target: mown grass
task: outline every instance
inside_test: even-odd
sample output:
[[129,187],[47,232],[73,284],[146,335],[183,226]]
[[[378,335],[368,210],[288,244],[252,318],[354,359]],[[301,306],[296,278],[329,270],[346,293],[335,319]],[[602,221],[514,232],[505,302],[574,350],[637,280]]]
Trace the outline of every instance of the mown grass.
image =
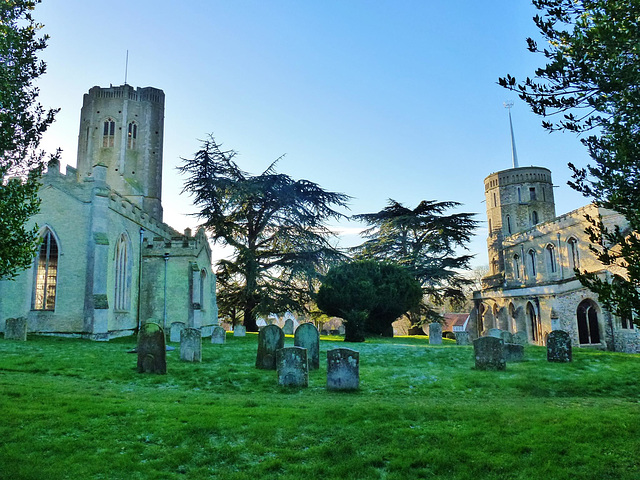
[[[286,389],[276,386],[276,372],[255,369],[256,335],[241,338],[228,337],[226,345],[203,344],[203,363],[181,363],[178,350],[168,352],[168,375],[142,375],[135,372],[136,355],[125,353],[135,345],[132,337],[101,343],[70,339],[30,336],[27,343],[0,340],[0,479],[172,479],[176,478],[269,479],[419,479],[640,479],[640,356],[575,349],[573,364],[547,364],[544,348],[527,346],[525,362],[509,364],[506,372],[474,371],[472,348],[453,345],[429,346],[423,337],[370,340],[364,344],[345,344],[332,337],[321,337],[321,370],[311,372],[309,389]],[[346,346],[361,351],[361,389],[353,393],[326,392],[326,349]]]

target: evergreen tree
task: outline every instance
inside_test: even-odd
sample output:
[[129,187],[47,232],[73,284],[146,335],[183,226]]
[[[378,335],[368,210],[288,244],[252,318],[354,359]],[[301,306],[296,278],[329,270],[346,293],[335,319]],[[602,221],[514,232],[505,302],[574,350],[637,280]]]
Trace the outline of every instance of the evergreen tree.
[[580,133],[592,159],[592,164],[584,169],[568,164],[573,171],[572,187],[593,200],[597,205],[614,210],[624,215],[629,223],[630,229],[606,229],[599,218],[588,218],[591,225],[587,231],[592,243],[590,247],[602,263],[620,272],[613,283],[602,279],[595,273],[576,272],[581,282],[596,293],[607,308],[621,316],[634,312],[637,319],[640,311],[640,182],[640,0],[533,0],[534,5],[542,12],[533,19],[548,45],[541,49],[533,39],[527,39],[529,51],[543,55],[548,63],[535,71],[536,79],[527,78],[520,84],[512,75],[498,80],[501,85],[519,93],[520,98],[527,102],[534,112],[544,117],[543,127],[551,131],[559,130]]
[[32,17],[31,12],[41,0],[6,0],[0,4],[0,279],[14,278],[20,270],[30,267],[39,244],[36,227],[28,229],[25,223],[38,211],[39,203],[37,193],[44,160],[44,153],[38,149],[42,135],[53,121],[56,110],[46,110],[37,102],[38,90],[34,85],[34,81],[45,73],[45,64],[37,59],[38,52],[45,48],[48,36],[37,37],[38,31],[41,27]]
[[190,193],[200,210],[197,215],[214,240],[233,249],[233,258],[218,263],[218,272],[229,290],[222,293],[227,308],[235,304],[242,308],[244,323],[248,331],[257,331],[256,317],[274,312],[304,311],[310,302],[316,280],[321,273],[326,273],[330,265],[345,258],[329,241],[333,234],[325,225],[329,219],[343,217],[333,206],[345,207],[349,198],[347,195],[326,191],[316,184],[306,180],[296,180],[275,170],[277,160],[259,175],[252,175],[241,170],[234,160],[235,152],[222,150],[212,137],[203,143],[202,149],[196,153],[193,159],[185,159],[180,171],[189,175],[183,191]]

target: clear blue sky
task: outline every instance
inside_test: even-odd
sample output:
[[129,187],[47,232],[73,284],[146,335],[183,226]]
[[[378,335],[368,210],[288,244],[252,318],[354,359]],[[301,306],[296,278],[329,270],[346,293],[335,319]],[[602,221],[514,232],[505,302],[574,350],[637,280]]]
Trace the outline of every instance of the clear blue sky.
[[[569,175],[567,161],[583,166],[589,158],[576,137],[570,134],[548,134],[522,101],[496,84],[498,77],[508,73],[520,78],[532,74],[544,59],[527,52],[525,38],[537,34],[531,19],[536,12],[527,0],[495,0],[483,2],[464,0],[379,1],[331,0],[191,0],[187,2],[140,0],[98,2],[83,0],[44,0],[34,14],[51,38],[42,56],[49,70],[39,84],[43,106],[63,108],[44,140],[45,149],[63,148],[62,164],[75,165],[81,98],[93,85],[124,84],[125,56],[129,49],[128,84],[135,86],[155,86],[166,93],[163,197],[165,221],[180,230],[198,222],[185,214],[195,212],[187,195],[179,196],[183,181],[174,168],[199,148],[199,140],[211,132],[225,147],[239,151],[238,161],[243,169],[257,174],[284,153],[278,171],[316,182],[327,189],[352,195],[351,213],[369,213],[382,209],[390,197],[413,208],[421,199],[452,200],[463,203],[462,211],[477,212],[482,223],[469,249],[476,255],[474,265],[487,264],[483,179],[490,173],[511,167],[509,124],[503,101],[514,100],[512,112],[520,165],[538,165],[552,169],[558,215],[586,204],[586,200],[566,185]],[[359,243],[353,235],[342,236],[343,246]],[[359,225],[344,223],[340,227],[355,230]]]

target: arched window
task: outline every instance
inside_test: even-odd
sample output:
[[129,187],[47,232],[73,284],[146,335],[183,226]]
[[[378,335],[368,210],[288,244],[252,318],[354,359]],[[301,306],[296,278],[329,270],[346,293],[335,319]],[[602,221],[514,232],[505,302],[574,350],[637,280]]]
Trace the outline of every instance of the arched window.
[[529,190],[530,196],[530,200],[532,201],[536,201],[537,199],[536,191],[535,187],[530,187]]
[[579,255],[577,241],[576,237],[572,237],[568,239],[567,243],[569,266],[571,270],[579,268]]
[[495,192],[493,192],[493,206],[496,207],[497,205],[497,197]]
[[507,231],[509,235],[512,234],[512,230],[510,218],[510,215],[507,215],[506,218]]
[[553,245],[549,243],[546,247],[546,251],[548,268],[550,273],[555,273],[557,270],[557,264],[556,260],[555,249]]
[[130,122],[128,125],[127,149],[135,149],[136,147],[137,131],[137,124],[134,122]]
[[527,317],[531,331],[531,338],[533,342],[538,342],[540,335],[540,325],[534,308],[531,303],[527,303],[526,311],[527,313]]
[[57,242],[51,230],[47,228],[43,231],[42,241],[38,254],[35,260],[35,271],[34,292],[32,306],[34,310],[55,310],[57,282],[58,260],[59,251]]
[[600,343],[600,335],[598,317],[595,303],[591,300],[588,299],[583,301],[578,305],[577,312],[578,335],[580,344],[596,344]]
[[207,275],[206,270],[202,269],[200,273],[200,285],[199,298],[200,308],[204,310],[204,295],[206,279]]
[[539,223],[539,217],[537,211],[533,210],[535,211],[532,211],[532,224],[535,225]]
[[513,255],[513,263],[514,275],[515,279],[519,279],[520,277],[520,269],[521,267],[520,262],[520,258],[518,254]]
[[529,263],[529,268],[530,278],[535,279],[537,274],[536,261],[537,261],[536,256],[536,251],[532,249],[528,251]]
[[109,117],[108,119],[104,121],[103,128],[103,148],[108,148],[114,146],[115,132],[115,121]]
[[132,260],[130,250],[128,237],[123,233],[118,240],[115,251],[115,287],[114,304],[115,310],[126,311],[130,310],[131,271]]

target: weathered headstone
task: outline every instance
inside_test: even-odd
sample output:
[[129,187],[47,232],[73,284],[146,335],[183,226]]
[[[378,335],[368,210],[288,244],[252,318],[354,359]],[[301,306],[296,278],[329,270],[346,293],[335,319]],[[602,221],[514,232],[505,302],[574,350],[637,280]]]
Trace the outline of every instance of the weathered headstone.
[[522,331],[519,331],[514,334],[512,339],[512,343],[514,343],[522,345],[527,345],[528,343],[528,337],[526,332]]
[[310,370],[314,370],[319,368],[319,334],[317,329],[312,323],[302,323],[296,330],[294,336],[294,345],[300,347],[305,348],[307,351],[308,365]]
[[137,350],[137,371],[140,373],[153,373],[166,374],[166,353],[165,334],[162,328],[158,324],[149,322],[142,325],[138,334]]
[[270,370],[276,370],[276,351],[284,347],[284,334],[282,330],[279,326],[273,324],[265,326],[259,333],[258,338],[258,347],[256,361],[256,368]]
[[456,342],[457,345],[471,345],[471,334],[468,332],[464,331],[462,332],[455,332]]
[[27,319],[24,317],[19,317],[17,318],[7,318],[5,323],[4,338],[7,340],[27,341]]
[[439,323],[429,323],[429,344],[438,345],[442,344],[442,325]]
[[184,329],[186,326],[184,322],[172,322],[170,328],[170,337],[169,341],[173,343],[177,343],[181,341],[181,333]]
[[236,325],[234,328],[233,333],[234,331],[233,336],[236,337],[245,337],[246,335],[246,327],[243,325]]
[[226,332],[224,328],[220,326],[215,326],[212,331],[211,339],[211,343],[214,344],[224,344],[226,340]]
[[293,329],[294,325],[292,320],[290,319],[286,319],[283,328],[283,333],[286,335],[291,335],[294,333]]
[[297,346],[284,348],[278,349],[276,353],[278,384],[282,386],[287,386],[308,387],[308,369],[307,349]]
[[180,356],[181,360],[189,362],[201,362],[202,358],[202,339],[200,330],[196,328],[186,328],[181,331],[180,346]]
[[572,362],[572,348],[570,335],[566,332],[561,330],[555,330],[550,332],[547,339],[547,360],[550,362]]
[[513,340],[513,335],[512,333],[508,331],[503,330],[502,329],[500,338],[506,343],[504,344],[510,343],[514,343]]
[[484,337],[480,337],[473,342],[474,348],[475,364],[475,368],[479,370],[506,370],[506,362],[504,348],[504,342],[499,338],[489,336]]
[[524,361],[524,346],[522,345],[511,343],[504,343],[505,360],[508,362],[519,362]]
[[339,348],[327,351],[327,390],[355,390],[359,388],[359,352],[357,351],[345,348]]
[[344,324],[340,324],[338,328],[338,331],[339,335],[345,335],[345,328]]
[[488,330],[486,336],[489,336],[497,338],[502,338],[502,336],[503,330],[497,328],[493,328]]

